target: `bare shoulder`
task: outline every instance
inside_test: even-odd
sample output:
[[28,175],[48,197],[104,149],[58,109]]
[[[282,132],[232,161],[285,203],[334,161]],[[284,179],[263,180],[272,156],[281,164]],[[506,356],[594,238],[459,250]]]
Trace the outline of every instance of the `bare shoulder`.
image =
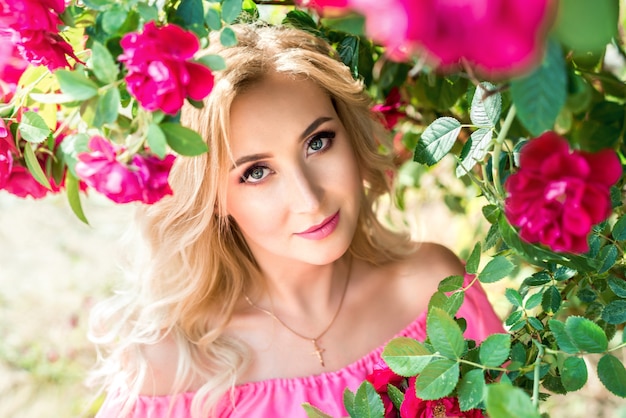
[[435,292],[440,281],[447,277],[454,275],[464,275],[464,267],[461,261],[451,250],[444,246],[436,243],[426,242],[416,244],[416,249],[414,253],[403,259],[397,262],[396,267],[397,274],[402,290],[414,291],[419,289],[426,292],[430,295]]
[[142,381],[140,392],[141,395],[154,396],[164,396],[173,393],[177,369],[180,349],[173,336],[169,335],[153,344],[147,344],[143,345],[139,348],[141,356],[146,365],[145,373],[139,377]]

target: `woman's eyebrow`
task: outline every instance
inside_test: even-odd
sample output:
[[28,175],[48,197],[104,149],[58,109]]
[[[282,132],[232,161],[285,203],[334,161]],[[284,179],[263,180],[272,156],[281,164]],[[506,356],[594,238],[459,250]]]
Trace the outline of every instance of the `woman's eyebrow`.
[[[231,171],[237,167],[243,164],[264,159],[270,158],[272,155],[265,153],[258,154],[254,154],[248,155],[241,157],[235,161],[234,165],[231,167]],[[332,117],[322,116],[314,120],[303,132],[300,136],[300,140],[304,140],[312,133],[322,124],[328,121],[333,119]]]
[[323,116],[322,116],[313,121],[303,132],[300,137],[301,140],[303,140],[316,130],[320,125],[332,119],[331,117]]
[[231,171],[241,165],[244,164],[251,162],[269,158],[271,157],[271,155],[266,153],[263,153],[259,154],[253,154],[244,156],[236,160],[234,164],[231,168]]

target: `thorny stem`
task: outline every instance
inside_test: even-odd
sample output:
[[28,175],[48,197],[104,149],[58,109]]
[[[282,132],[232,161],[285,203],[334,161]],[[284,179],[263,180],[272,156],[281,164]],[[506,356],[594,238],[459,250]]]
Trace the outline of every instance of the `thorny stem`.
[[501,127],[501,129],[495,141],[495,145],[492,158],[492,173],[493,181],[497,191],[501,196],[505,195],[500,179],[499,166],[499,162],[502,146],[515,117],[516,111],[515,105],[511,105],[504,121]]

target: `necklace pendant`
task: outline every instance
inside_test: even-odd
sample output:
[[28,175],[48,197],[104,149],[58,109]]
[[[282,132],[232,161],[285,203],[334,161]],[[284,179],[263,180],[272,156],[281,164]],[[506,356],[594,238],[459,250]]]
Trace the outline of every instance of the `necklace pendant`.
[[311,339],[312,344],[313,342],[314,347],[314,351],[312,354],[316,355],[318,358],[321,366],[325,368],[325,365],[322,353],[326,350],[318,346],[318,344],[316,339]]

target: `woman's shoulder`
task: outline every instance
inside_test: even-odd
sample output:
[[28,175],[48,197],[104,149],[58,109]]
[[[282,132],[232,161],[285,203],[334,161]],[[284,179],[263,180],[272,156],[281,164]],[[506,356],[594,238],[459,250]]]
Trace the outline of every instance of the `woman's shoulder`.
[[165,396],[181,390],[185,391],[197,389],[202,384],[199,382],[182,382],[182,388],[178,386],[176,381],[181,352],[184,348],[177,343],[175,336],[169,333],[154,343],[141,345],[138,349],[141,351],[141,357],[145,363],[146,367],[145,372],[142,376],[139,394],[147,396]]
[[419,243],[414,243],[414,251],[410,253],[405,257],[393,263],[393,267],[399,277],[405,277],[410,280],[419,281],[420,285],[437,284],[446,277],[454,275],[464,275],[464,267],[462,263],[455,253],[446,246],[432,242],[421,242]]

